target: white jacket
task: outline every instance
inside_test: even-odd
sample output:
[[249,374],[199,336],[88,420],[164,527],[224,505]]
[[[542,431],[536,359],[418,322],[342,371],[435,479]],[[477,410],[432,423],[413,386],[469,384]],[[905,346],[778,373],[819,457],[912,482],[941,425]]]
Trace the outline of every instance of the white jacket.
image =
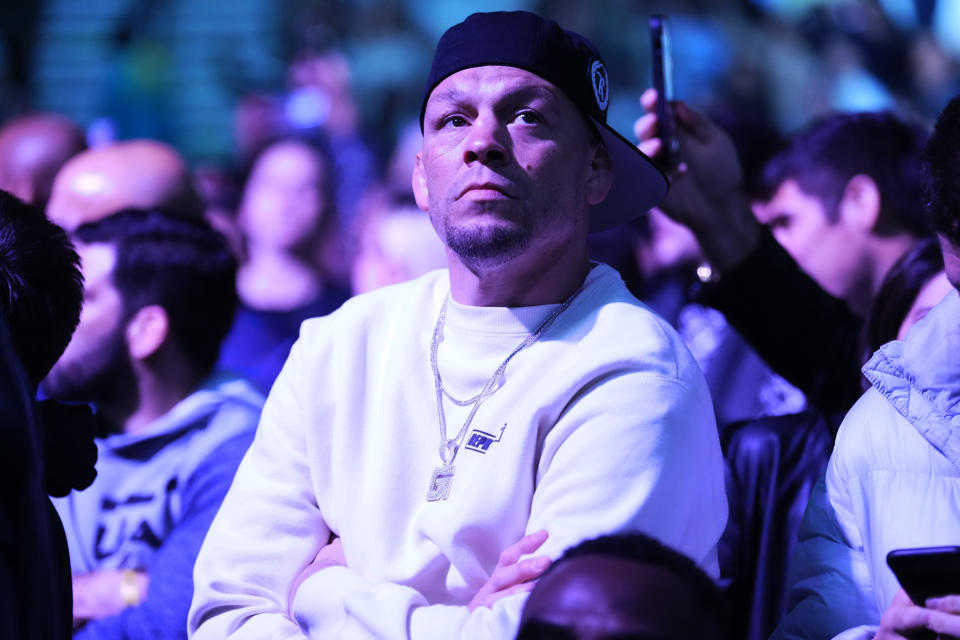
[[[717,575],[716,545],[726,519],[722,461],[708,390],[695,363],[672,329],[629,294],[616,272],[602,264],[591,271],[583,291],[540,340],[511,360],[498,391],[482,404],[455,460],[456,472],[448,501],[425,501],[432,470],[439,465],[439,428],[430,354],[432,331],[450,284],[445,271],[355,298],[328,317],[307,321],[265,407],[259,431],[198,557],[190,625],[194,638],[513,638],[524,598],[516,595],[470,613],[466,605],[489,577],[502,549],[542,527],[551,535],[541,551],[554,557],[583,538],[626,529],[641,529],[685,553]],[[467,398],[479,392],[501,361],[556,307],[552,305],[514,309],[461,306],[450,300],[438,359],[444,383],[455,397]],[[328,568],[307,578],[293,594],[294,580],[332,534],[340,535],[348,566]],[[467,411],[446,403],[448,431],[452,437],[463,426]]]
[[960,299],[954,290],[909,332],[905,340],[883,345],[863,369],[873,387],[856,403],[843,422],[826,473],[813,492],[800,531],[800,542],[791,560],[791,610],[771,638],[826,639],[842,633],[842,639],[872,638],[884,612],[900,587],[885,561],[891,549],[960,544]]

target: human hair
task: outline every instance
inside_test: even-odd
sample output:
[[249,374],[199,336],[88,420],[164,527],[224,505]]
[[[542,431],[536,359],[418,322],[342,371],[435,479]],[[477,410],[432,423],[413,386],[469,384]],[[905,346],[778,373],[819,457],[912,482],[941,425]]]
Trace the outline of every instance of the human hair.
[[14,348],[34,387],[44,378],[65,350],[78,323],[83,300],[83,280],[79,267],[79,259],[70,240],[62,229],[48,220],[40,209],[28,204],[5,191],[0,190],[0,309],[8,324]]
[[863,361],[867,360],[882,345],[897,338],[899,329],[923,287],[938,273],[944,269],[944,263],[940,245],[934,237],[918,242],[893,265],[886,275],[874,300],[865,322],[863,332]]
[[75,231],[76,240],[88,244],[99,243],[112,245],[117,252],[111,281],[122,297],[124,318],[129,318],[144,306],[155,305],[162,307],[168,315],[171,336],[191,364],[203,375],[209,373],[218,359],[220,346],[233,321],[238,302],[235,285],[237,263],[224,237],[203,220],[189,216],[177,216],[157,211],[130,210],[119,212],[96,222],[84,224]]
[[[294,250],[315,268],[322,277],[329,278],[334,277],[337,272],[337,265],[330,263],[341,258],[339,250],[341,223],[337,202],[337,189],[344,172],[349,172],[349,167],[337,165],[326,138],[321,135],[304,132],[300,135],[288,135],[272,138],[260,148],[245,171],[241,199],[241,204],[247,195],[251,179],[264,157],[281,146],[295,146],[304,149],[316,163],[318,170],[318,183],[320,202],[320,214],[310,234],[302,238]],[[245,237],[249,244],[252,238]]]
[[874,181],[880,193],[881,210],[873,232],[879,235],[892,235],[906,231],[918,236],[929,234],[926,221],[921,212],[922,195],[921,162],[926,133],[920,126],[905,122],[889,112],[863,112],[830,115],[813,121],[793,137],[786,148],[773,157],[764,170],[763,187],[767,197],[771,197],[785,181],[793,179],[803,192],[817,198],[823,206],[829,221],[836,222],[839,218],[839,206],[848,182],[856,175],[866,175]]
[[955,247],[960,247],[960,145],[960,95],[956,95],[948,104],[938,118],[923,155],[923,177],[924,199],[930,224],[934,231],[943,236]]
[[541,582],[551,572],[567,560],[589,556],[601,556],[617,558],[647,565],[655,566],[668,570],[689,586],[701,604],[700,612],[690,612],[697,615],[712,613],[717,619],[718,628],[726,628],[726,609],[722,593],[717,584],[687,556],[664,545],[655,539],[639,531],[606,535],[583,541],[565,551],[540,578]]

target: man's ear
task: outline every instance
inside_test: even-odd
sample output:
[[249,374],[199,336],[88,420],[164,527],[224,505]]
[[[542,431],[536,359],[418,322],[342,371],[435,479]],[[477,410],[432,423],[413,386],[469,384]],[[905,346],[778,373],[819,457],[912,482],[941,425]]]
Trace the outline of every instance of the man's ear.
[[604,144],[599,143],[594,146],[587,182],[587,197],[589,205],[597,205],[605,199],[612,185],[614,176],[612,159]]
[[135,360],[144,360],[155,354],[167,338],[170,330],[168,314],[163,307],[156,305],[148,305],[140,309],[128,320],[125,330],[125,336],[130,357]]
[[422,151],[416,154],[414,167],[412,177],[412,187],[416,202],[419,208],[424,211],[429,211],[429,203],[428,190],[422,160]]
[[881,198],[877,184],[871,177],[863,174],[857,174],[850,179],[844,189],[839,206],[839,213],[840,221],[853,228],[869,233],[875,228],[880,216]]

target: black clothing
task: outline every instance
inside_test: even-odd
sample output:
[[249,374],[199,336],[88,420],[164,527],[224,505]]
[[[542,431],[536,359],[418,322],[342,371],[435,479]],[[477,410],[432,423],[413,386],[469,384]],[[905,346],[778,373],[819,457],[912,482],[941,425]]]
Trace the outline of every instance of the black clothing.
[[719,310],[774,371],[805,393],[809,403],[826,413],[848,410],[862,393],[860,369],[861,365],[860,338],[863,320],[849,309],[845,302],[830,295],[805,273],[768,232],[763,231],[757,247],[746,259],[716,282],[704,284],[698,296],[700,302]]

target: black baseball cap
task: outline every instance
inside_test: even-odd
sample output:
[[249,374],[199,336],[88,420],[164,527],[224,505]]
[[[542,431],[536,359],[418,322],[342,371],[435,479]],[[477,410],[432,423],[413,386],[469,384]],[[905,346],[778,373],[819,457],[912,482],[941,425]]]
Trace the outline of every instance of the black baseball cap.
[[667,193],[669,183],[665,175],[633,144],[606,124],[609,101],[609,86],[606,67],[597,49],[583,36],[561,28],[556,22],[525,11],[475,13],[446,31],[439,41],[424,92],[420,115],[421,131],[428,98],[436,86],[448,76],[468,68],[483,66],[511,66],[536,74],[560,88],[594,124],[613,161],[614,181],[605,200],[592,208],[590,232],[604,231],[630,221],[658,203]]

